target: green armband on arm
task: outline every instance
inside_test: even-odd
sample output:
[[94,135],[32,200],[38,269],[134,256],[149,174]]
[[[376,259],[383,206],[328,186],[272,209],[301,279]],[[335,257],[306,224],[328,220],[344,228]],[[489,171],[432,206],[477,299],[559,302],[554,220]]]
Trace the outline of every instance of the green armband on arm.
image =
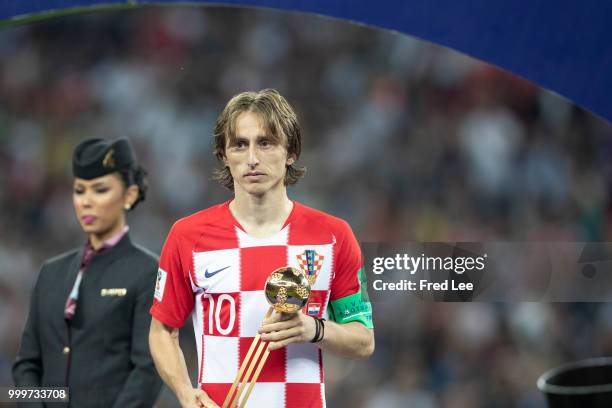
[[340,324],[343,324],[355,321],[359,322],[368,328],[373,329],[372,310],[367,291],[364,269],[362,267],[359,271],[360,290],[357,293],[341,298],[330,301],[328,305],[328,313],[330,320]]

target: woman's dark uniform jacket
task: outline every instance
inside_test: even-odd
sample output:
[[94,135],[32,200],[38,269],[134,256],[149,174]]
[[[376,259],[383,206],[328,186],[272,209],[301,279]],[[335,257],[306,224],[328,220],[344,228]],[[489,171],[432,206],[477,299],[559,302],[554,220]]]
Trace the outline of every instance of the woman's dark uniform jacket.
[[148,347],[149,317],[148,312],[152,302],[158,261],[157,257],[141,247],[133,245],[127,233],[115,246],[95,256],[83,274],[76,312],[71,324],[70,340],[64,315],[64,307],[79,270],[83,249],[71,251],[51,259],[43,265],[31,298],[30,312],[23,335],[20,351],[13,368],[15,386],[70,386],[70,407],[149,407],[153,405],[161,387],[161,381],[156,372]]

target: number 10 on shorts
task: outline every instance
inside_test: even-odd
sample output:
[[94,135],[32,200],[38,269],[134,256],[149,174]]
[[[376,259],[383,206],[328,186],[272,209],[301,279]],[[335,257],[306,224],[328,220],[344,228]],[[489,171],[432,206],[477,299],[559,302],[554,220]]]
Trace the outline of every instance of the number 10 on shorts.
[[202,299],[204,307],[204,331],[206,335],[227,336],[238,336],[238,317],[237,313],[239,300],[239,293],[224,294],[216,294],[206,294]]

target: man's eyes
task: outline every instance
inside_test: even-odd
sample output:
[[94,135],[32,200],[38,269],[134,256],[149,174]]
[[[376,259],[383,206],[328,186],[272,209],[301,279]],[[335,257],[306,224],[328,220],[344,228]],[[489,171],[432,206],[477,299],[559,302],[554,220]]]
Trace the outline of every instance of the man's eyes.
[[258,143],[263,147],[271,147],[275,145],[272,140],[268,139],[263,139]]
[[[271,140],[267,139],[263,139],[258,141],[258,145],[265,148],[273,146],[274,144]],[[238,141],[232,146],[239,149],[248,147],[248,143],[245,141]]]

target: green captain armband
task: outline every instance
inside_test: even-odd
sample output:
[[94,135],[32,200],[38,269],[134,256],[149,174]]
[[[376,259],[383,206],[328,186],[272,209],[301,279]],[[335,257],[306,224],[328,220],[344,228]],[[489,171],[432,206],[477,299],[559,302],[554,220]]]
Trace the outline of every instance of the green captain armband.
[[359,271],[360,290],[357,293],[334,300],[330,300],[328,307],[328,313],[330,320],[340,324],[356,321],[371,329],[373,329],[372,310],[367,291],[367,287],[364,269],[362,267]]

